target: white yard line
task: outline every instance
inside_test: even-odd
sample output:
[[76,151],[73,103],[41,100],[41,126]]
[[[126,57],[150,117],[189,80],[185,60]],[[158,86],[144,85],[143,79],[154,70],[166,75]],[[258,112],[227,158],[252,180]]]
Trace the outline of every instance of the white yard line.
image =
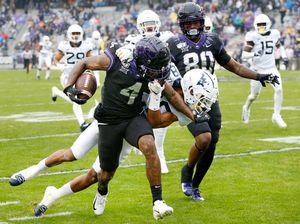
[[[300,150],[300,147],[289,147],[285,148],[268,150],[264,150],[248,152],[242,152],[238,153],[226,154],[215,155],[214,159],[215,158],[220,158],[237,157],[248,156],[265,154],[272,153],[277,153],[291,151]],[[38,175],[41,176],[47,176],[58,175],[74,173],[83,173],[89,171],[86,169],[81,169],[79,170],[60,171],[56,172],[48,172],[40,174]],[[145,163],[138,163],[136,164],[130,164],[120,165],[120,167],[127,168],[132,167],[136,167],[145,166]],[[188,160],[185,158],[181,158],[183,159],[170,160],[166,161],[168,164],[175,163],[184,162]],[[10,178],[8,177],[0,177],[0,181],[3,180],[7,180]]]
[[63,216],[71,215],[73,213],[71,212],[63,212],[59,213],[47,214],[39,217],[31,216],[20,217],[10,218],[7,220],[14,221],[22,221],[27,220],[40,219],[48,217],[52,217]]
[[15,204],[19,204],[21,202],[19,201],[8,201],[4,202],[0,202],[0,206],[3,206]]

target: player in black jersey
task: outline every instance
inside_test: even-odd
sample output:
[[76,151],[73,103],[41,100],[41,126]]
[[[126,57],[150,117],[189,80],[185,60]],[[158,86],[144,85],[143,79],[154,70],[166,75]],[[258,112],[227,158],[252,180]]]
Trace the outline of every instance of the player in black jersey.
[[[160,161],[155,147],[152,128],[145,117],[142,114],[143,110],[142,99],[143,92],[153,91],[148,84],[154,80],[163,83],[165,79],[169,76],[170,68],[170,53],[168,47],[156,37],[146,37],[137,42],[134,49],[134,60],[127,64],[121,62],[115,53],[120,46],[112,42],[109,47],[103,54],[85,59],[75,65],[68,80],[67,86],[64,91],[72,100],[80,104],[84,103],[87,101],[75,97],[81,92],[73,87],[76,80],[85,69],[98,70],[106,70],[106,76],[102,90],[102,101],[97,107],[94,115],[98,122],[99,130],[99,140],[98,147],[101,170],[98,176],[98,190],[97,195],[94,201],[94,207],[95,213],[99,215],[103,213],[108,192],[108,183],[112,178],[119,164],[119,156],[122,148],[123,138],[129,143],[142,151],[146,159],[146,173],[151,189],[153,201],[153,215],[155,219],[160,219],[173,213],[173,209],[162,200]],[[192,119],[194,115],[181,98],[168,83],[164,83],[164,94],[176,108]]]
[[[228,70],[242,77],[260,81],[265,87],[265,82],[269,82],[274,85],[279,83],[277,79],[278,77],[271,74],[259,74],[251,70],[240,64],[228,55],[222,42],[215,33],[207,33],[203,32],[205,14],[202,8],[194,3],[188,2],[181,5],[178,11],[178,20],[182,33],[174,37],[170,38],[167,42],[171,52],[172,59],[182,76],[188,71],[195,68],[205,69],[214,74],[214,68],[216,61],[222,66]],[[186,165],[182,168],[181,177],[182,190],[185,195],[190,196],[196,201],[200,201],[204,200],[199,191],[199,186],[210,166],[213,160],[215,150],[219,135],[219,131],[221,127],[221,113],[219,107],[218,101],[213,104],[209,112],[210,120],[200,123],[191,123],[188,127],[190,132],[194,135],[196,142],[190,149],[188,160]],[[197,170],[194,171],[195,165]]]

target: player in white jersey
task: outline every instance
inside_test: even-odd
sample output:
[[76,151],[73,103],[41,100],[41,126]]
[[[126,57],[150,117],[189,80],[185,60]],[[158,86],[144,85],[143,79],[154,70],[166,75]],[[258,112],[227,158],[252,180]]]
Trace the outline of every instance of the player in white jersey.
[[40,79],[40,72],[42,71],[42,67],[45,63],[46,67],[46,72],[45,79],[49,80],[50,78],[50,70],[52,58],[52,43],[49,38],[48,36],[43,36],[42,41],[39,43],[40,47],[39,52],[38,67],[36,75],[37,79]]
[[[38,163],[11,176],[9,181],[12,186],[17,186],[32,178],[37,176],[40,172],[67,161],[71,161],[82,158],[87,153],[98,143],[98,136],[99,132],[96,119],[76,140],[69,149],[60,149]],[[35,210],[35,215],[40,216],[59,199],[63,197],[83,190],[87,188],[91,185],[97,182],[97,175],[100,171],[100,166],[99,157],[97,156],[96,160],[86,174],[78,176],[58,189],[53,186],[47,187],[42,201],[38,204]],[[208,77],[209,73],[204,73],[199,69],[195,69],[186,74],[183,86],[184,86],[183,92],[185,101],[191,108],[195,109],[196,104],[198,109],[200,104],[208,110],[211,105],[217,98],[217,89],[212,89],[211,81],[204,82],[204,86],[199,86],[199,80],[202,80],[204,76]],[[160,93],[159,95],[150,93],[150,98],[146,97],[144,98],[150,110],[156,110],[155,107],[160,108],[160,113],[159,115],[164,122],[155,125],[162,126],[167,126],[178,119],[180,125],[184,126],[189,124],[192,121],[172,106],[165,97],[160,96],[162,88],[159,84]],[[173,86],[180,82],[182,78],[179,73],[176,67],[172,64],[170,77],[166,81]],[[130,152],[132,147],[124,139],[123,146],[119,161],[124,161]],[[96,195],[94,202],[94,211],[96,215],[102,215],[104,207],[99,207],[99,200],[100,196]],[[154,84],[150,88],[154,89],[158,87]],[[153,103],[157,98],[158,100],[155,106]],[[216,84],[216,79],[211,80]],[[208,87],[210,91],[206,91]],[[196,93],[192,95],[191,93]]]
[[[255,17],[254,24],[255,31],[251,31],[246,33],[245,42],[245,46],[242,55],[242,59],[247,60],[252,59],[252,69],[259,73],[271,73],[278,76],[279,81],[280,85],[272,85],[274,92],[274,112],[272,116],[272,122],[277,124],[281,128],[286,128],[287,125],[282,118],[280,113],[283,99],[283,95],[282,80],[280,74],[277,69],[275,63],[275,57],[274,53],[276,48],[280,48],[281,56],[285,63],[288,62],[284,47],[280,43],[280,32],[276,29],[270,29],[271,25],[271,22],[268,16],[264,14],[261,14]],[[250,107],[252,103],[256,100],[261,90],[262,86],[260,82],[255,80],[251,80],[250,83],[251,89],[243,108],[242,118],[244,123],[248,123],[250,116]]]
[[[83,40],[83,31],[81,27],[77,24],[73,24],[68,28],[67,35],[68,40],[60,42],[58,46],[58,50],[54,57],[53,64],[56,65],[64,58],[64,66],[63,71],[60,77],[60,81],[63,88],[65,88],[65,85],[69,76],[69,74],[75,64],[79,61],[86,57],[92,56],[91,55],[92,48],[91,44]],[[52,88],[52,100],[56,102],[57,96],[59,96],[68,102],[73,103],[73,111],[79,124],[81,132],[90,124],[85,122],[81,106],[71,101],[68,96],[56,87],[54,85]]]
[[[137,20],[137,28],[140,35],[133,35],[129,36],[125,39],[125,43],[130,41],[130,43],[119,49],[116,53],[120,60],[126,63],[128,61],[132,60],[133,56],[132,51],[136,42],[142,38],[146,36],[156,36],[165,43],[170,37],[174,36],[173,32],[168,31],[160,32],[161,22],[159,17],[154,11],[150,10],[144,10],[138,15]],[[164,153],[164,148],[163,144],[165,139],[167,128],[157,128],[153,130],[155,138],[155,143],[158,154],[160,159],[161,167],[161,173],[167,173],[169,172],[166,161]]]
[[[91,38],[88,38],[87,41],[90,42],[91,46],[92,46],[92,50],[91,55],[94,56],[98,56],[101,50],[101,46],[103,41],[101,35],[99,31],[96,30],[92,32],[92,34]],[[93,73],[94,74],[96,78],[97,86],[98,88],[100,85],[100,71],[98,71],[94,70]]]

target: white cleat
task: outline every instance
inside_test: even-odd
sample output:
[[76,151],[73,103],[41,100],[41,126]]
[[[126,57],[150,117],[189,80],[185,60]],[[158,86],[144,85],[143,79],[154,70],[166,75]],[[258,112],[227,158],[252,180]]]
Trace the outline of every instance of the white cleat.
[[250,111],[245,105],[243,106],[242,117],[243,123],[248,124],[249,122],[250,115]]
[[166,216],[168,216],[172,214],[173,212],[173,208],[167,205],[164,201],[160,200],[156,200],[154,203],[153,208],[153,215],[154,219],[159,220],[157,219],[162,219]]
[[39,216],[43,215],[50,206],[55,202],[57,198],[56,197],[57,188],[53,186],[50,186],[46,188],[43,199],[42,200],[36,207],[34,213],[35,216]]
[[39,174],[39,170],[38,170],[36,165],[29,167],[28,168],[21,171],[12,175],[9,180],[10,185],[12,186],[16,186],[20,185],[25,182],[25,181],[38,175]]
[[273,113],[272,118],[272,122],[276,124],[281,128],[286,128],[287,126],[287,125],[282,118],[280,114],[277,114]]
[[161,172],[162,174],[166,174],[170,172],[169,171],[167,165],[165,161],[164,161],[162,162],[161,163]]
[[93,202],[93,209],[95,214],[98,215],[102,215],[104,212],[106,204],[107,199],[107,195],[109,194],[103,195],[102,195],[97,191],[96,195]]

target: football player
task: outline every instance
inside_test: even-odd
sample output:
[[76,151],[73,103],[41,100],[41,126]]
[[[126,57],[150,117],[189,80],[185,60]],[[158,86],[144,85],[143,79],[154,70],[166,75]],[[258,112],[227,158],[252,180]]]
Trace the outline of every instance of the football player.
[[[283,96],[282,80],[280,75],[275,64],[275,49],[279,47],[280,51],[281,57],[286,65],[288,64],[288,60],[285,51],[284,47],[280,44],[280,32],[276,29],[271,29],[271,22],[268,16],[264,14],[260,14],[255,17],[254,24],[254,31],[250,31],[246,33],[245,40],[245,46],[242,55],[242,59],[247,60],[252,59],[251,68],[259,73],[263,72],[275,74],[279,77],[279,85],[273,85],[274,93],[274,111],[272,117],[272,122],[276,124],[281,128],[286,128],[287,125],[282,118],[280,113],[281,111]],[[261,83],[255,80],[250,80],[250,92],[242,109],[242,118],[243,122],[247,124],[249,122],[250,114],[250,106],[258,97],[262,87]]]
[[[188,2],[181,5],[178,11],[178,20],[182,33],[170,38],[167,42],[172,55],[172,59],[182,76],[187,72],[192,69],[198,68],[210,71],[211,74],[214,74],[214,68],[216,60],[222,66],[228,70],[242,77],[259,81],[265,85],[265,82],[270,82],[275,85],[278,81],[276,75],[258,73],[251,70],[240,64],[228,55],[221,40],[219,38],[216,33],[207,33],[203,32],[205,20],[205,15],[202,7],[194,3]],[[200,193],[199,186],[210,166],[213,160],[216,146],[219,136],[219,131],[221,127],[221,114],[218,101],[211,105],[211,109],[208,113],[210,120],[199,123],[194,122],[188,125],[189,130],[196,139],[196,143],[191,146],[187,162],[182,169],[181,174],[181,184],[183,193],[196,201],[200,201],[205,200]],[[196,168],[194,173],[195,166]]]
[[[151,10],[144,10],[138,15],[137,20],[137,28],[140,35],[130,35],[126,37],[125,42],[130,42],[116,51],[117,55],[121,60],[121,61],[126,62],[132,60],[133,55],[132,51],[136,42],[143,37],[150,36],[155,36],[164,42],[175,34],[169,31],[160,31],[161,23],[159,16],[155,12]],[[155,138],[155,143],[160,160],[161,166],[161,172],[164,174],[169,172],[166,161],[164,153],[164,142],[167,130],[167,128],[157,128],[153,130]]]
[[39,52],[38,67],[36,75],[37,79],[40,79],[40,72],[42,71],[42,67],[45,63],[46,67],[46,72],[45,79],[49,80],[50,78],[50,71],[52,56],[52,43],[50,40],[49,36],[43,36],[42,41],[38,44],[40,45]]
[[[142,96],[144,91],[149,91],[148,83],[156,79],[162,82],[169,76],[170,70],[170,53],[168,47],[160,40],[155,36],[143,38],[135,44],[133,52],[133,59],[130,63],[126,65],[116,58],[116,50],[121,46],[116,43],[111,43],[109,48],[102,54],[98,56],[85,59],[75,65],[71,72],[64,92],[74,101],[78,103],[85,103],[87,100],[75,98],[81,92],[72,86],[78,77],[85,69],[98,70],[104,70],[107,72],[102,91],[102,101],[95,110],[94,116],[98,122],[99,134],[98,152],[99,156],[101,170],[98,176],[98,184],[97,201],[94,205],[101,208],[98,210],[104,210],[106,198],[108,193],[108,185],[114,174],[119,164],[119,157],[122,147],[123,138],[135,147],[140,149],[144,155],[146,160],[146,173],[151,189],[153,205],[153,218],[160,219],[173,213],[173,209],[165,203],[162,199],[161,176],[160,163],[155,146],[152,128],[146,118],[140,114],[143,110]],[[175,92],[171,85],[165,83],[164,93],[175,107],[177,109],[193,120],[194,116],[192,112],[184,102],[179,94]]]
[[[10,182],[14,186],[20,185],[25,181],[38,175],[41,171],[66,161],[73,161],[68,159],[72,155],[79,159],[83,157],[86,153],[96,145],[98,140],[98,132],[97,121],[94,121],[76,140],[73,144],[70,149],[61,150],[54,153],[47,158],[41,161],[37,164],[22,171],[11,177]],[[192,110],[196,110],[203,109],[203,111],[208,111],[212,103],[216,101],[218,95],[217,80],[207,72],[195,69],[186,74],[181,82],[183,87],[182,91],[185,102],[189,105]],[[99,157],[97,157],[93,165],[86,174],[78,176],[58,189],[53,186],[46,187],[43,199],[37,206],[35,210],[35,215],[39,216],[45,213],[47,209],[55,203],[59,199],[63,197],[83,190],[97,182],[97,175],[100,171]],[[147,115],[153,119],[150,123],[157,127],[164,127],[169,125],[173,122],[178,120],[181,126],[189,124],[192,121],[173,107],[165,97],[159,97],[163,87],[153,81],[151,88],[155,88],[159,90],[150,93],[150,100],[146,96],[147,106],[152,101]],[[97,216],[103,214],[105,206],[100,206],[106,201],[102,202],[104,198],[97,194],[94,200],[94,211]],[[165,81],[172,85],[182,79],[175,66],[171,68],[170,78]],[[120,163],[126,159],[131,150],[132,146],[123,139],[123,146],[119,160]],[[66,153],[65,156],[58,156],[62,150]],[[157,107],[160,107],[159,113],[157,113]],[[159,116],[158,121],[154,117]]]
[[[101,50],[101,46],[103,41],[101,35],[99,31],[96,30],[92,32],[92,34],[91,38],[88,38],[87,41],[89,41],[92,46],[92,50],[91,55],[94,56],[98,56]],[[100,85],[100,71],[93,71],[94,76],[95,75],[97,83],[97,87],[101,86]]]
[[[53,64],[56,65],[64,58],[65,58],[63,71],[61,75],[60,80],[62,87],[65,88],[66,86],[66,82],[74,65],[86,57],[91,56],[92,46],[87,42],[83,40],[83,35],[84,33],[82,27],[76,24],[73,24],[68,28],[67,33],[67,41],[63,41],[59,43],[58,47],[58,51],[56,53],[54,57]],[[56,86],[52,86],[52,100],[56,102],[57,96],[59,96],[68,102],[73,103],[73,111],[79,124],[81,132],[90,124],[85,122],[81,106],[73,102],[60,90]]]

